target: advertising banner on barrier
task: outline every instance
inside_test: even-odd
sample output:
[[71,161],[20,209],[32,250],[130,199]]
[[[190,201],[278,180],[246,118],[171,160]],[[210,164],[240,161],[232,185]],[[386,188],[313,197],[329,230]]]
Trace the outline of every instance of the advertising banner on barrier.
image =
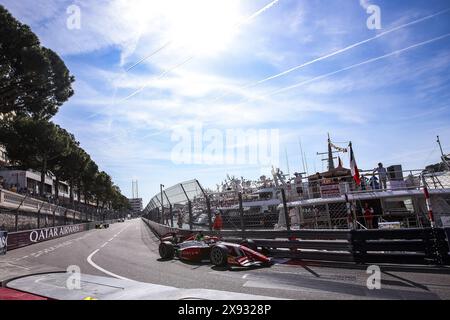
[[8,233],[5,231],[0,231],[0,255],[5,255],[7,250],[7,245]]
[[21,247],[49,240],[66,236],[72,234],[88,230],[89,227],[88,224],[78,224],[74,225],[69,225],[54,227],[39,229],[29,230],[27,231],[10,233],[8,239],[7,245],[9,250],[15,249]]

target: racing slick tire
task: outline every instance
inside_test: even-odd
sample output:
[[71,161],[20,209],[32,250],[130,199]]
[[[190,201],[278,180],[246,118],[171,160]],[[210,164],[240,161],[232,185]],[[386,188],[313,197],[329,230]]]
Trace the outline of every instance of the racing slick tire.
[[166,242],[162,242],[159,246],[159,253],[162,259],[173,259],[175,251],[174,248],[173,244],[171,242],[165,241]]
[[256,243],[252,240],[251,239],[248,239],[244,240],[239,244],[250,249],[254,251],[257,251],[257,247]]
[[227,265],[228,255],[228,249],[223,245],[216,245],[211,249],[210,256],[211,263],[215,266],[222,267]]

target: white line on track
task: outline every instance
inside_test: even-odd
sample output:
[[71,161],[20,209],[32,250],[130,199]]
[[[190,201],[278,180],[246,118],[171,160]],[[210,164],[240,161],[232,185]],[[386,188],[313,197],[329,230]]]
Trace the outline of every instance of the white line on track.
[[[16,258],[14,258],[10,261],[16,261],[16,262],[29,258],[34,258],[51,253],[60,248],[65,247],[71,245],[75,242],[77,242],[83,240],[92,235],[92,233],[86,232],[86,234],[76,238],[69,240],[67,240],[61,243],[57,244],[56,245],[44,248],[36,252],[29,253],[28,255],[22,257]],[[51,240],[52,241],[60,240],[65,238],[56,238]],[[42,242],[43,245],[46,242]]]
[[106,274],[119,279],[124,280],[135,281],[119,275],[113,273],[99,266],[95,263],[92,260],[93,256],[100,251],[100,249],[104,247],[111,241],[127,228],[130,226],[127,226],[124,228],[116,234],[110,239],[106,242],[98,249],[97,249],[88,256],[87,261],[89,264],[98,270]]
[[92,257],[101,249],[98,249],[91,253],[87,259],[87,262],[95,268],[104,273],[111,276],[119,279],[132,281],[134,280],[129,279],[113,273],[104,269],[96,264],[92,261]]

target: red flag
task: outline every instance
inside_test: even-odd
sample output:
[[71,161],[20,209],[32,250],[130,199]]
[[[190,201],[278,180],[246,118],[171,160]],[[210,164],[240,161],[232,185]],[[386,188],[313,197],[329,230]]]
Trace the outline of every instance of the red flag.
[[356,185],[361,185],[361,180],[359,172],[354,155],[352,147],[352,145],[350,142],[350,161],[351,173],[355,181]]

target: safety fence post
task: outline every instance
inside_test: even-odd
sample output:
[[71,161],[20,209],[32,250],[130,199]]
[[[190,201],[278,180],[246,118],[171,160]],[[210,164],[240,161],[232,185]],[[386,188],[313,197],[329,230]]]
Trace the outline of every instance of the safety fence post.
[[209,196],[204,190],[200,184],[198,180],[195,180],[200,189],[203,194],[204,195],[207,209],[208,220],[209,230],[212,231],[213,224],[212,223],[212,217],[211,206]]
[[169,219],[170,219],[171,227],[173,227],[173,219],[172,204],[169,199],[165,191],[163,191],[164,194],[168,203],[169,207],[169,216],[166,220],[164,224],[168,224],[169,223]]
[[208,218],[209,230],[212,231],[213,227],[212,218],[212,214],[210,200],[208,195],[206,195],[206,202]]
[[193,230],[193,221],[192,204],[190,200],[188,201],[188,205],[189,221],[189,229],[192,230]]
[[16,232],[20,231],[18,229],[18,211],[16,211],[15,214],[15,230]]
[[180,183],[180,186],[188,202],[188,206],[189,220],[189,227],[191,231],[193,228],[193,223],[192,208],[192,204],[190,200],[182,183]]
[[161,200],[160,198],[161,212],[161,218],[160,223],[163,224],[164,224],[164,208],[163,191],[164,185],[162,184],[160,184],[160,196]]
[[37,229],[41,228],[40,227],[40,212],[43,206],[44,206],[44,202],[41,206],[39,206],[37,213]]
[[283,203],[283,207],[285,218],[287,231],[290,231],[290,224],[289,213],[288,211],[286,197],[284,188],[281,188],[282,199]]
[[63,208],[64,207],[56,206],[54,210],[53,209],[52,218],[52,226],[55,227],[56,225],[56,212],[59,208]]
[[435,224],[434,219],[432,205],[430,195],[428,189],[427,183],[424,175],[422,174],[423,189],[426,201],[426,204],[428,212],[428,217],[430,221],[431,227],[434,228]]
[[244,217],[243,203],[242,198],[242,194],[240,191],[238,194],[239,205],[240,219],[241,229],[244,233],[245,230]]

